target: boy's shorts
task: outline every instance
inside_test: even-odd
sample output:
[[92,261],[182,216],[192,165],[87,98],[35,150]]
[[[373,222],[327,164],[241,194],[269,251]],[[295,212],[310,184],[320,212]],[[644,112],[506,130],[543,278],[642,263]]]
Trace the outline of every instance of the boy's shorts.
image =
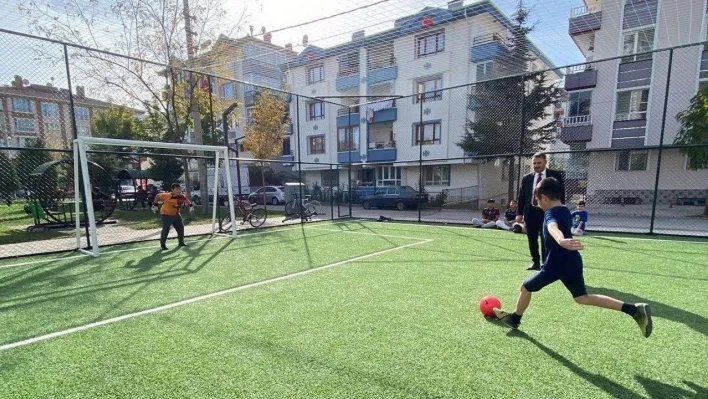
[[536,292],[556,281],[560,280],[570,292],[574,298],[588,294],[584,282],[583,274],[581,269],[577,272],[560,274],[562,273],[549,272],[545,269],[542,269],[523,282],[523,287],[530,292]]

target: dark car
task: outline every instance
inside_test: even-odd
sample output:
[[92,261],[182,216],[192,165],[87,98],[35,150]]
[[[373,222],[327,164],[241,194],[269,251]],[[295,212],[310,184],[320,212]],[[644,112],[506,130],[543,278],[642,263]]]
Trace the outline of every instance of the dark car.
[[362,200],[362,205],[364,209],[379,208],[395,208],[399,210],[404,210],[407,208],[417,208],[419,203],[424,204],[428,203],[428,194],[424,192],[421,194],[413,188],[408,186],[390,186],[388,187],[378,187],[372,195],[365,196]]

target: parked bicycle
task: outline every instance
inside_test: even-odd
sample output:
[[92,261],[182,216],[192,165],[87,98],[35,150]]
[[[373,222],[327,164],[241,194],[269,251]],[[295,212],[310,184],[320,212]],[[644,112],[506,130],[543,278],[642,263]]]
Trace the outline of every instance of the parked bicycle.
[[310,196],[306,195],[304,199],[300,200],[297,194],[293,194],[293,199],[286,203],[285,208],[286,217],[283,222],[294,219],[300,218],[306,221],[319,214],[317,210],[321,208],[321,204],[315,200],[310,200]]
[[[252,227],[257,228],[263,225],[267,218],[267,213],[266,209],[256,207],[259,205],[248,201],[240,200],[237,201],[238,209],[242,217],[241,225],[245,224],[247,221]],[[228,212],[220,219],[219,224],[221,230],[228,230],[231,226],[231,220],[230,213]]]

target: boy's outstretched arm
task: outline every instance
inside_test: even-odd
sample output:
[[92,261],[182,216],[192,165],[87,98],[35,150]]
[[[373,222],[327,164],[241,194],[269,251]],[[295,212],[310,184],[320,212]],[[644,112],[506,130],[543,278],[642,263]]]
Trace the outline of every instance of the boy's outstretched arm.
[[574,251],[581,250],[585,248],[580,241],[576,239],[569,238],[565,238],[563,233],[558,227],[557,222],[552,222],[548,224],[548,232],[560,246],[566,249]]

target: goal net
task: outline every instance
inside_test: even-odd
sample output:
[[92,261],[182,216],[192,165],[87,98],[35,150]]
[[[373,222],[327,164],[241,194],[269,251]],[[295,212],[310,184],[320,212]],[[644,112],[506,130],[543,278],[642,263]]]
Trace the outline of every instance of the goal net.
[[[173,143],[150,142],[89,137],[80,137],[74,141],[75,164],[74,171],[75,214],[83,216],[75,218],[76,239],[79,250],[92,256],[99,256],[103,248],[109,245],[153,241],[157,247],[166,221],[176,221],[169,229],[167,247],[175,247],[178,243],[180,224],[175,213],[182,216],[184,236],[211,235],[225,235],[236,236],[236,228],[226,232],[220,225],[220,220],[235,220],[234,190],[231,173],[227,173],[229,166],[227,147]],[[183,196],[174,196],[171,192],[171,185],[179,182]],[[152,207],[155,202],[159,204],[157,210]],[[188,205],[191,201],[192,210]]]

